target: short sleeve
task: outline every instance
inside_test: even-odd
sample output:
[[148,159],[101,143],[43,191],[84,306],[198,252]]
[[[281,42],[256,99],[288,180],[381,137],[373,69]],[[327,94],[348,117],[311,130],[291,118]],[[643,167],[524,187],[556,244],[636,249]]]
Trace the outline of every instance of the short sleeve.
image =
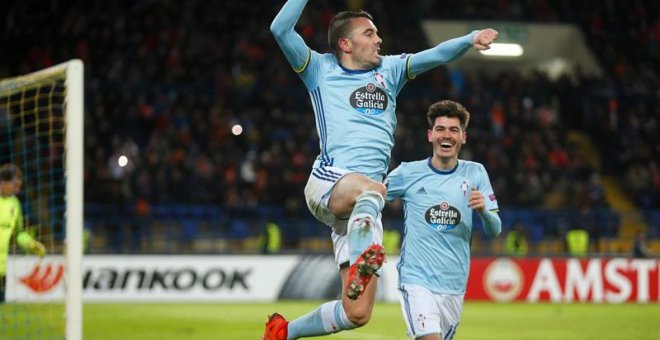
[[386,201],[390,202],[394,201],[396,198],[400,198],[404,192],[404,184],[403,171],[402,169],[404,165],[402,164],[390,172],[388,176],[387,194]]

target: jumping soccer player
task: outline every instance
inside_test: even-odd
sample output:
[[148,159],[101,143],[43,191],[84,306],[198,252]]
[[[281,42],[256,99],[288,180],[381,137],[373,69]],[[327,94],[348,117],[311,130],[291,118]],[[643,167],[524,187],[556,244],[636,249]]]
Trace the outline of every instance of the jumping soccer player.
[[433,104],[429,107],[427,115],[429,126],[427,133],[428,141],[433,145],[433,155],[427,159],[401,164],[389,174],[387,197],[388,202],[400,197],[404,204],[404,214],[405,234],[398,264],[400,297],[402,310],[409,336],[415,339],[431,340],[452,339],[460,321],[470,265],[470,246],[473,224],[473,210],[480,215],[486,234],[494,237],[501,233],[501,221],[497,214],[498,206],[487,172],[481,163],[457,159],[458,155],[467,138],[466,131],[469,121],[470,113],[460,104],[447,99]]
[[287,60],[302,79],[311,96],[320,143],[320,153],[314,164],[305,191],[307,206],[317,219],[331,227],[335,257],[343,286],[342,299],[325,303],[312,312],[289,323],[278,312],[270,316],[263,339],[280,340],[322,335],[363,326],[369,321],[374,301],[376,283],[368,284],[383,262],[381,211],[386,193],[384,182],[394,142],[396,97],[408,80],[439,65],[450,62],[463,54],[472,46],[478,49],[487,49],[498,34],[495,30],[489,29],[473,32],[418,53],[387,56],[380,56],[381,38],[369,12],[340,12],[331,20],[328,31],[328,40],[332,53],[321,54],[310,49],[294,28],[307,0],[289,0],[284,5],[270,27]]

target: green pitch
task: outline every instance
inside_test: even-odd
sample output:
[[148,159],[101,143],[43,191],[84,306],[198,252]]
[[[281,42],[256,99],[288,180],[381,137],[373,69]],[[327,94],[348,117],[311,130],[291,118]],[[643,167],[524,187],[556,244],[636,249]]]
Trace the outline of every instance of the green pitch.
[[[288,317],[296,317],[316,307],[321,302],[304,302],[293,301],[268,304],[111,304],[89,303],[84,305],[84,340],[120,339],[125,340],[142,340],[146,339],[163,340],[198,339],[241,340],[260,339],[268,312],[278,311]],[[659,339],[660,304],[641,305],[627,304],[622,305],[572,304],[515,304],[469,303],[465,305],[463,317],[455,339],[518,339],[522,340],[547,339]],[[406,340],[405,327],[398,304],[378,303],[375,308],[371,322],[361,329],[335,334],[327,339],[382,340]],[[30,338],[28,327],[49,318],[40,314],[50,310],[34,305],[21,305],[20,327],[6,327],[16,322],[15,307],[0,305],[3,322],[0,339]],[[62,325],[51,325],[47,326],[55,333],[63,334]],[[30,323],[23,320],[35,320]],[[25,314],[31,312],[30,318]]]

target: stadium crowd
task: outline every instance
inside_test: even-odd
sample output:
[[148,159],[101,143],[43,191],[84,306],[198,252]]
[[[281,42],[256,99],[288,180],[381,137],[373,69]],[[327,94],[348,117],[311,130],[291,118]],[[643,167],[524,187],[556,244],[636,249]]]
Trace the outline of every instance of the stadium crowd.
[[[281,2],[197,1],[124,1],[112,2],[90,1],[12,2],[3,15],[3,33],[0,39],[0,53],[0,78],[23,74],[74,58],[83,59],[86,70],[85,200],[90,204],[112,204],[126,214],[150,215],[150,207],[161,204],[214,205],[231,214],[260,211],[308,219],[302,192],[319,145],[308,95],[284,59],[267,29]],[[540,72],[524,76],[513,69],[496,75],[441,67],[413,81],[399,97],[397,141],[391,164],[425,157],[431,150],[420,131],[426,130],[425,107],[444,97],[464,103],[472,115],[469,140],[460,157],[486,163],[501,208],[585,211],[607,208],[601,176],[616,176],[640,208],[657,211],[660,204],[660,91],[660,5],[653,1],[601,2],[584,4],[573,1],[497,1],[494,7],[479,1],[430,1],[382,2],[312,0],[304,14],[298,31],[315,50],[328,51],[324,29],[337,9],[366,9],[372,13],[386,43],[382,50],[387,55],[427,48],[419,23],[422,18],[500,20],[574,23],[581,27],[606,74],[599,79],[577,74],[553,79]],[[570,133],[579,130],[596,146],[597,158]],[[120,154],[128,157],[128,166],[116,165]],[[242,126],[241,135],[232,134],[233,125]],[[252,226],[238,235],[254,233]],[[504,219],[505,227],[518,221]]]

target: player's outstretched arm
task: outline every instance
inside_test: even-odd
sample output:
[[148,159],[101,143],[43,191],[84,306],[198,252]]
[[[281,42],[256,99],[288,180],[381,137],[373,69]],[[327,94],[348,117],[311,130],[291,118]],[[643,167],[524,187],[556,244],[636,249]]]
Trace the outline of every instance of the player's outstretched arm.
[[302,38],[295,30],[295,25],[299,18],[308,0],[289,0],[284,5],[271,24],[270,29],[288,61],[297,72],[304,70],[305,66],[310,59],[311,51]]
[[479,50],[488,49],[490,44],[497,38],[497,31],[489,28],[478,31],[474,31],[467,35],[445,41],[432,48],[419,52],[411,56],[409,67],[411,78],[415,76],[432,69],[442,64],[448,63],[460,57],[473,46]]

